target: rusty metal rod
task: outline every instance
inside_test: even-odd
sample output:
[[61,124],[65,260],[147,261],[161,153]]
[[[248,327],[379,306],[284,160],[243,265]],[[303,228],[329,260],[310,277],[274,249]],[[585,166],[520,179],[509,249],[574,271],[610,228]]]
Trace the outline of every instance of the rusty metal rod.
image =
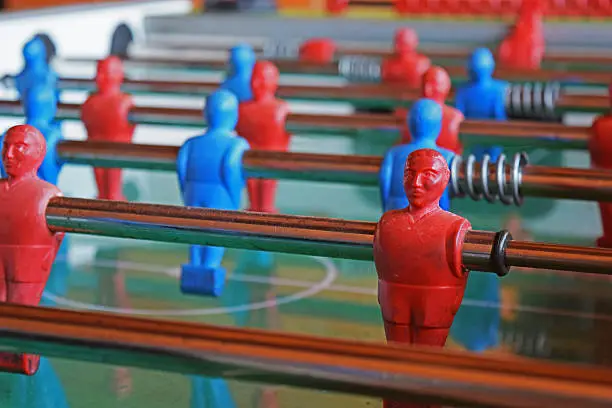
[[597,408],[612,405],[612,371],[606,368],[578,367],[564,364],[520,359],[497,358],[429,348],[396,346],[267,331],[123,316],[91,311],[76,311],[1,304],[0,309],[0,343],[24,351],[73,360],[99,362],[178,373],[293,386],[405,401],[453,406],[523,408],[535,406],[547,408],[574,406]]
[[[50,201],[46,210],[46,219],[51,231],[199,245],[220,246],[234,248],[364,260],[373,260],[372,247],[376,223],[326,218],[215,210],[198,208],[57,197]],[[463,256],[464,266],[469,269],[501,274],[498,266],[500,262],[509,268],[516,265],[553,270],[606,274],[612,274],[612,249],[578,247],[574,246],[513,241],[500,251],[501,260],[492,249],[496,241],[496,232],[472,231],[466,235]]]
[[[562,124],[530,121],[511,121],[503,122],[466,120],[462,124],[460,130],[463,135],[492,137],[491,144],[500,143],[494,137],[535,141],[558,142],[562,143],[561,148],[567,148],[586,149],[589,136],[589,127],[566,126]],[[295,131],[330,129],[342,132],[350,130],[365,130],[396,131],[403,126],[400,119],[390,115],[376,114],[326,115],[315,115],[292,113],[287,117],[287,125],[290,130]],[[146,124],[191,126],[200,128],[206,126],[201,109],[147,107],[133,107],[129,115],[130,120],[135,123]],[[80,120],[80,106],[76,104],[58,104],[57,119]],[[9,116],[23,116],[23,110],[19,101],[0,101],[0,115]]]
[[[383,158],[374,156],[340,155],[265,151],[251,150],[246,152],[243,158],[243,164],[246,175],[250,177],[345,183],[368,186],[377,186],[379,181],[379,170]],[[612,172],[603,170],[538,166],[526,164],[520,170],[520,177],[516,179],[521,196],[532,196],[562,199],[591,200],[602,202],[612,202]],[[143,169],[165,171],[176,171],[176,159],[179,147],[137,144],[123,144],[108,142],[63,141],[57,145],[57,155],[60,160],[67,163],[87,165],[94,167]],[[479,192],[484,188],[481,181],[481,169],[479,165],[471,172],[472,183]],[[467,190],[466,167],[459,167],[459,181],[464,194]],[[488,173],[489,186],[496,186],[499,173],[495,167],[490,167]],[[506,177],[507,190],[512,192],[513,186],[511,177]],[[504,175],[511,174],[511,163],[505,165]],[[492,193],[499,194],[499,190]]]

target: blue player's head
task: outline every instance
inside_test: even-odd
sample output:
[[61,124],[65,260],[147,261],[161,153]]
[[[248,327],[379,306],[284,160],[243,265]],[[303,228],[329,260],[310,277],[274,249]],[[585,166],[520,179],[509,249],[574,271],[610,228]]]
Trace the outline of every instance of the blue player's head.
[[23,102],[26,119],[28,123],[39,122],[49,122],[55,119],[58,103],[56,90],[52,87],[41,85],[35,86],[26,93]]
[[27,64],[28,63],[42,63],[46,64],[47,51],[44,42],[38,37],[34,37],[29,41],[25,44],[22,50],[23,56]]
[[236,74],[241,73],[249,73],[251,72],[256,61],[256,55],[253,49],[250,45],[246,44],[241,44],[231,48],[230,52],[229,61],[230,68],[232,72]]
[[238,121],[238,108],[239,104],[236,96],[232,92],[224,90],[218,90],[207,97],[204,112],[205,118],[207,122],[209,130],[234,130],[235,127]]
[[471,55],[468,62],[468,74],[471,80],[475,81],[484,80],[491,78],[495,69],[495,60],[490,50],[486,48],[477,48]]
[[442,124],[442,119],[443,115],[441,106],[433,100],[429,99],[419,99],[412,107],[409,113],[408,124],[411,136],[413,142],[431,142],[435,144],[441,130]]

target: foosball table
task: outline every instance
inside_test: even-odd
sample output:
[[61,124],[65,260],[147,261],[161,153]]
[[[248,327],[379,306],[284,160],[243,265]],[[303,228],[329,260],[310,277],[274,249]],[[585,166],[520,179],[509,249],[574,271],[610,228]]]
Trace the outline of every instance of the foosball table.
[[217,408],[371,407],[497,406],[504,407],[603,407],[612,404],[610,360],[612,273],[612,146],[608,139],[612,55],[607,39],[611,31],[604,18],[587,22],[544,20],[536,6],[508,21],[432,20],[431,15],[384,21],[219,13],[189,14],[189,1],[146,1],[112,5],[78,6],[0,15],[5,60],[0,63],[0,124],[3,130],[0,250],[3,277],[0,329],[2,407],[93,407],[124,406]]

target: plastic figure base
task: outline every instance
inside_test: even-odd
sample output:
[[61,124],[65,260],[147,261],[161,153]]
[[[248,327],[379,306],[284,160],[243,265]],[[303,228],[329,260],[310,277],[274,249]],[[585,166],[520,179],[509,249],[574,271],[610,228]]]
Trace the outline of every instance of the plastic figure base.
[[181,271],[181,293],[190,294],[219,297],[223,291],[226,277],[226,272],[224,268],[220,267],[214,268],[184,264]]
[[4,352],[0,352],[0,371],[26,375],[31,376],[37,373],[40,363],[40,356],[36,355],[28,354]]

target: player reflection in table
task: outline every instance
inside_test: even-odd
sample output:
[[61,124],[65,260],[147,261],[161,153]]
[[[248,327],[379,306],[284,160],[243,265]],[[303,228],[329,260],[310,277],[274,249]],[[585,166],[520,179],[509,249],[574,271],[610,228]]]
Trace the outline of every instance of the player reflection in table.
[[4,385],[9,385],[10,389],[10,393],[6,406],[3,400],[0,400],[0,406],[11,408],[69,408],[69,404],[65,392],[64,387],[50,360],[44,357],[40,359],[38,372],[32,376],[17,376],[9,374],[0,374],[0,383]]

